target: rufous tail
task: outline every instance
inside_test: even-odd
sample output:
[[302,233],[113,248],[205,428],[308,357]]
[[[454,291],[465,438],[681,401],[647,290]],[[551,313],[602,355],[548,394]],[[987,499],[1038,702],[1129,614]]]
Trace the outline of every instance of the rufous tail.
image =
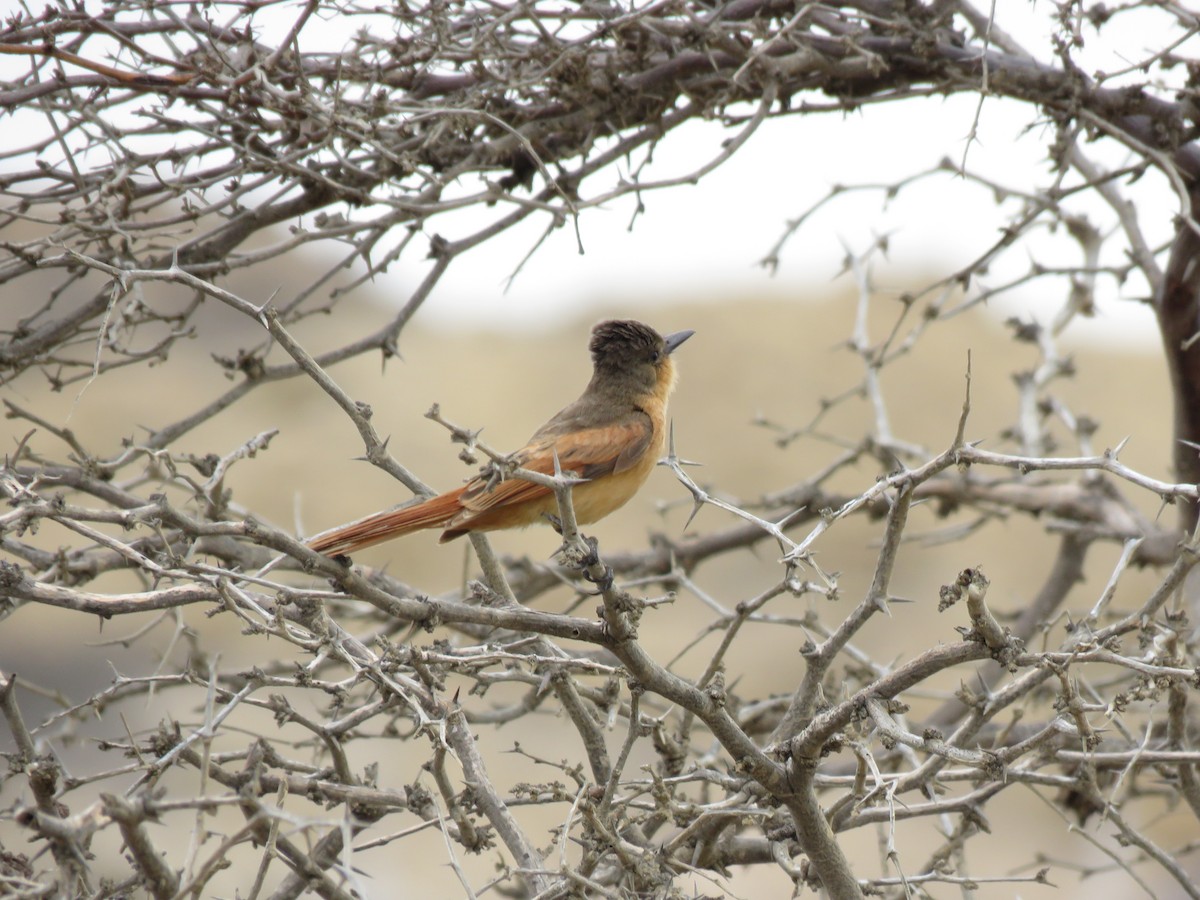
[[444,526],[463,509],[459,499],[465,488],[459,488],[416,505],[377,513],[331,530],[308,540],[308,547],[331,556],[349,555],[366,548],[419,530]]

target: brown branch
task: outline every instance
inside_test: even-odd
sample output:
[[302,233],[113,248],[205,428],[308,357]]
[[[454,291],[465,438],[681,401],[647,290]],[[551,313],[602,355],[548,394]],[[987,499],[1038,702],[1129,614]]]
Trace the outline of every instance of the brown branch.
[[[1171,248],[1160,295],[1154,300],[1171,382],[1174,411],[1173,457],[1176,477],[1182,481],[1200,483],[1200,351],[1197,330],[1200,312],[1200,267],[1196,263],[1200,250],[1200,235],[1181,221]],[[1180,504],[1181,528],[1190,533],[1196,525],[1199,506],[1193,498]],[[1193,183],[1190,189],[1193,209],[1200,209],[1200,187]]]
[[129,72],[87,59],[51,45],[40,47],[26,46],[0,42],[0,54],[31,55],[44,55],[61,61],[68,62],[104,76],[126,86],[148,90],[176,87],[190,82],[197,76],[193,75],[164,75]]

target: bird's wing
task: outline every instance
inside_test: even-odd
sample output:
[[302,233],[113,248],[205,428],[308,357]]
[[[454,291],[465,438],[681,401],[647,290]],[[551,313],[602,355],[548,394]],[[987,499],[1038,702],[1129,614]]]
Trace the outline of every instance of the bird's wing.
[[[653,437],[653,427],[649,416],[639,410],[634,416],[618,424],[574,430],[556,434],[540,431],[527,446],[513,455],[514,461],[522,468],[549,475],[554,475],[554,453],[558,454],[560,469],[588,481],[624,471],[634,465],[649,450]],[[515,477],[498,482],[486,473],[468,483],[460,501],[465,510],[475,514],[503,504],[517,503],[550,494],[549,488]]]

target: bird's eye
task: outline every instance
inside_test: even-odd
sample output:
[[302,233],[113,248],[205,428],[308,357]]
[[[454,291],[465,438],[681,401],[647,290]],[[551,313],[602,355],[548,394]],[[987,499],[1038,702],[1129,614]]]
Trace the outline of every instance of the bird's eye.
[[659,362],[662,357],[662,353],[658,350],[654,350],[651,355],[651,362],[655,363]]

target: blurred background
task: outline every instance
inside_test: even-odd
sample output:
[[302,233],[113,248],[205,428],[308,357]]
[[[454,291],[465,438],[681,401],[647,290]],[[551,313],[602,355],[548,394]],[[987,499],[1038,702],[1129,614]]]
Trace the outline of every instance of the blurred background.
[[[747,146],[695,185],[626,197],[548,233],[533,219],[456,262],[400,338],[398,359],[361,358],[329,369],[351,396],[368,404],[393,456],[442,491],[473,475],[444,429],[423,416],[432,404],[500,451],[516,448],[549,415],[576,397],[588,378],[587,333],[603,317],[636,317],[664,332],[688,328],[698,333],[679,353],[680,383],[671,408],[677,451],[705,489],[743,504],[806,479],[872,431],[876,413],[861,395],[862,361],[847,344],[857,326],[881,342],[902,316],[902,297],[961,270],[993,244],[1028,194],[1051,180],[1044,129],[1026,105],[963,96],[921,99],[853,114],[830,112],[767,123]],[[364,461],[357,431],[311,381],[296,379],[263,387],[178,442],[177,452],[224,454],[267,429],[279,429],[268,450],[235,465],[228,480],[237,506],[303,537],[409,498],[404,489]],[[1014,374],[1038,366],[1036,346],[1014,342],[1009,318],[1050,323],[1069,300],[1063,288],[1034,280],[933,324],[906,356],[888,367],[884,393],[896,438],[940,452],[955,437],[970,354],[972,411],[965,436],[998,449],[1019,414]],[[24,711],[32,725],[123,675],[151,675],[204,648],[224,671],[251,667],[270,649],[287,659],[295,648],[242,635],[233,619],[193,609],[105,622],[31,605],[0,627],[0,666],[25,682]],[[1076,320],[1058,345],[1071,358],[1075,375],[1054,385],[1056,399],[1097,421],[1096,450],[1127,443],[1120,459],[1136,470],[1170,482],[1170,395],[1144,284],[1134,277],[1097,283],[1097,315]],[[901,600],[863,632],[859,649],[881,663],[902,661],[936,642],[956,642],[961,618],[936,613],[937,590],[968,566],[981,566],[992,580],[992,607],[1012,615],[1038,590],[1057,548],[1052,523],[995,519],[975,530],[917,507],[892,588]],[[256,323],[208,301],[193,336],[161,367],[125,369],[65,390],[27,378],[6,387],[4,396],[74,434],[99,457],[117,455],[123,442],[200,407],[230,386],[215,357],[231,358],[265,340]],[[969,846],[979,872],[1000,875],[1055,863],[1049,885],[980,885],[979,897],[1082,897],[1130,883],[1077,826],[1015,786],[987,807],[990,833]],[[730,610],[779,580],[778,553],[766,543],[699,568],[693,579],[704,596],[686,592],[642,621],[646,649],[687,677],[703,671],[720,636],[706,633],[713,601]],[[356,291],[329,316],[304,320],[294,333],[311,350],[344,344],[389,322],[426,272],[418,252]],[[502,786],[562,777],[524,754],[575,762],[583,756],[571,726],[545,712],[513,729],[481,734],[493,780]],[[726,660],[730,692],[755,697],[789,692],[802,675],[799,629],[749,627]],[[651,534],[683,535],[691,498],[663,467],[628,506],[589,530],[607,553],[642,548]],[[366,551],[354,561],[381,567],[430,593],[453,590],[476,572],[463,542],[440,545],[433,531]],[[360,864],[376,896],[456,896],[460,891],[440,837],[431,828],[420,839],[434,866],[382,849],[361,851]],[[816,548],[824,571],[838,573],[843,611],[859,601],[873,574],[880,524],[851,518],[829,531]],[[234,277],[230,288],[255,304],[293,294],[321,277],[337,256],[317,244],[277,265]],[[694,123],[653,151],[655,178],[684,178],[717,156],[731,132],[713,123]],[[988,269],[981,288],[1020,281],[1032,268],[1079,262],[1069,236],[1047,229]],[[1177,197],[1153,170],[1127,187],[1155,247],[1169,236]],[[1089,575],[1044,641],[1054,647],[1103,590],[1120,548],[1104,545],[1089,555]],[[791,883],[780,871],[762,870],[692,883],[697,893],[785,897]],[[355,771],[378,763],[381,786],[413,783],[427,748],[396,739],[381,757],[354,756]],[[114,762],[97,754],[115,719],[60,737],[76,777]],[[535,529],[492,539],[500,554],[543,561],[559,544],[550,530]],[[194,726],[203,711],[150,703],[121,711],[130,731],[152,728],[168,715]],[[866,828],[846,838],[860,874],[884,870],[879,832]],[[921,860],[940,840],[929,822],[899,833],[900,858]],[[872,255],[868,313],[845,259],[885,240],[886,252]],[[1169,810],[1146,832],[1170,846],[1184,843],[1195,824]],[[955,674],[905,699],[931,709],[960,686]],[[566,807],[530,811],[531,833],[544,846]],[[1157,573],[1130,572],[1119,586],[1126,607],[1157,583]],[[830,486],[861,494],[878,474],[868,467],[843,471]],[[485,219],[439,217],[439,235],[454,240],[483,226]],[[1095,67],[1123,65],[1128,53],[1101,44],[1086,48]],[[1019,4],[1017,34],[1038,42],[1045,22]],[[687,534],[734,524],[711,506],[699,512]],[[245,871],[215,877],[212,896],[234,896],[245,883]],[[810,436],[780,445],[779,435],[806,425],[847,391]],[[497,855],[460,860],[476,885],[485,881]],[[798,618],[821,600],[784,598],[771,611]],[[47,523],[36,540],[46,547],[72,544],[76,537]],[[0,297],[5,323],[26,311],[26,296]],[[1120,147],[1099,145],[1096,157],[1115,169],[1128,157]],[[246,709],[244,727],[271,730],[269,713]],[[566,609],[574,598],[566,591],[542,599],[546,609]],[[1154,497],[1128,492],[1149,517],[1160,515]],[[778,248],[785,231],[816,204],[821,209]],[[231,813],[205,819],[217,834],[241,817]],[[1080,215],[1098,215],[1091,198],[1072,198]],[[192,821],[165,822],[186,842]],[[411,824],[397,816],[383,821],[379,834]],[[7,421],[9,447],[29,429]],[[1128,43],[1152,48],[1157,37],[1134,33]],[[485,700],[499,706],[512,696],[501,686]],[[1108,264],[1123,251],[1117,240],[1103,250]],[[378,752],[378,742],[361,742],[351,753]],[[1083,830],[1112,831],[1094,818]]]
[[[832,442],[804,439],[780,448],[777,429],[801,426],[861,378],[861,362],[844,344],[854,324],[857,298],[847,285],[805,290],[683,292],[584,305],[551,328],[501,328],[431,316],[404,331],[398,360],[359,360],[330,370],[354,398],[370,403],[392,453],[438,490],[451,488],[473,474],[443,428],[423,416],[435,401],[449,420],[476,429],[497,450],[516,448],[551,412],[573,399],[588,378],[587,332],[602,316],[637,316],[665,331],[692,327],[698,334],[679,352],[680,382],[672,406],[677,452],[698,464],[691,477],[717,494],[743,503],[807,478],[842,451]],[[265,387],[183,440],[178,450],[224,453],[268,428],[280,429],[267,451],[234,466],[229,479],[237,505],[303,536],[409,498],[403,489],[364,461],[358,434],[311,381],[297,379]],[[288,658],[295,648],[240,635],[236,621],[189,607],[169,616],[136,616],[105,622],[47,608],[27,607],[0,629],[0,661],[44,697],[26,696],[26,716],[35,723],[59,709],[59,698],[81,699],[109,682],[115,673],[149,675],[204,647],[226,672],[260,663],[264,651]],[[946,520],[916,508],[893,588],[906,600],[865,629],[859,648],[881,662],[904,661],[934,642],[957,642],[958,616],[936,613],[937,589],[967,566],[981,566],[992,580],[991,602],[1001,614],[1021,610],[1046,574],[1058,541],[1032,520],[995,521],[962,540]],[[964,393],[967,351],[971,352],[973,410],[966,435],[995,447],[1016,413],[1012,372],[1036,363],[1034,349],[1012,343],[1006,328],[982,309],[934,328],[888,375],[886,393],[897,437],[940,450],[952,440]],[[122,440],[204,404],[218,389],[210,354],[228,354],[262,339],[246,320],[213,306],[204,318],[204,333],[159,370],[114,372],[80,392],[51,393],[24,386],[20,400],[74,431],[92,448],[114,454]],[[1084,343],[1070,348],[1079,373],[1059,391],[1064,401],[1099,418],[1097,449],[1132,438],[1121,458],[1139,471],[1168,478],[1169,407],[1162,361],[1153,348],[1134,342],[1125,346]],[[1022,897],[1080,897],[1106,883],[1109,860],[1023,787],[1013,787],[988,808],[992,833],[978,842],[979,871],[1006,874],[1037,858],[1099,869],[1085,881],[1057,867],[1050,879],[1058,888],[1023,884]],[[750,626],[726,661],[731,692],[753,698],[791,689],[803,673],[797,630]],[[590,529],[606,552],[637,550],[653,532],[680,538],[691,498],[664,467],[628,506]],[[481,735],[497,784],[546,781],[558,774],[511,751],[513,743],[550,760],[582,758],[570,724],[542,713],[519,727]],[[705,635],[712,612],[699,597],[685,593],[645,618],[641,632],[646,649],[687,676],[702,673],[720,635]],[[365,551],[355,562],[379,566],[426,591],[452,590],[476,572],[463,541],[440,546],[433,531]],[[839,616],[858,602],[873,573],[880,523],[852,519],[839,524],[818,544],[818,560],[842,585]],[[778,580],[777,550],[768,543],[699,568],[693,580],[727,610]],[[362,864],[379,896],[454,896],[459,884],[447,865],[414,867],[408,843],[403,856],[366,850]],[[367,287],[328,321],[306,324],[337,343],[378,325],[393,313],[388,296]],[[377,742],[350,745],[357,768],[378,762],[382,786],[411,783],[425,758],[425,743],[395,741],[381,758],[362,758]],[[110,754],[96,758],[95,738],[110,734],[112,718],[61,741],[78,774],[114,764]],[[546,561],[559,542],[547,528],[493,536],[498,553]],[[1071,614],[1080,618],[1102,591],[1119,548],[1102,546],[1089,557],[1093,576],[1070,597]],[[858,398],[835,407],[820,432],[853,440],[873,422],[870,406]],[[733,896],[783,896],[789,881],[775,869],[730,873]],[[875,832],[866,828],[846,836],[861,872],[879,867]],[[902,857],[921,858],[939,839],[923,827],[901,829]],[[157,726],[166,710],[141,703],[123,709],[132,730]],[[906,699],[931,709],[959,686],[956,674]],[[1186,818],[1165,817],[1151,832],[1171,844],[1185,840]],[[1130,603],[1158,579],[1156,573],[1130,573],[1119,595]],[[689,534],[731,525],[734,519],[710,507],[696,516]],[[839,476],[837,487],[860,493],[876,475],[861,468]],[[770,610],[800,617],[815,600],[781,599]],[[535,840],[561,822],[549,809],[533,813]],[[73,544],[74,536],[45,525],[37,539],[48,546]],[[877,334],[889,324],[897,309],[884,301],[872,319]],[[460,860],[477,878],[485,878],[493,857]],[[419,844],[440,860],[446,852],[432,829]],[[169,715],[194,726],[203,710],[171,707]],[[498,687],[479,703],[499,706],[516,698]],[[567,609],[571,594],[544,597],[544,609]],[[1014,897],[1013,885],[979,889],[982,897]],[[245,872],[213,882],[230,897]],[[277,285],[242,286],[245,296],[264,296]],[[244,722],[275,731],[263,711]],[[401,894],[383,888],[393,877],[406,879]],[[1060,628],[1045,637],[1052,647],[1066,634]],[[382,832],[408,823],[390,816]],[[614,753],[623,736],[619,728],[610,734]],[[175,822],[183,841],[191,822]],[[132,641],[153,620],[152,634]],[[207,825],[220,833],[221,815]],[[700,878],[697,890],[717,890]]]

